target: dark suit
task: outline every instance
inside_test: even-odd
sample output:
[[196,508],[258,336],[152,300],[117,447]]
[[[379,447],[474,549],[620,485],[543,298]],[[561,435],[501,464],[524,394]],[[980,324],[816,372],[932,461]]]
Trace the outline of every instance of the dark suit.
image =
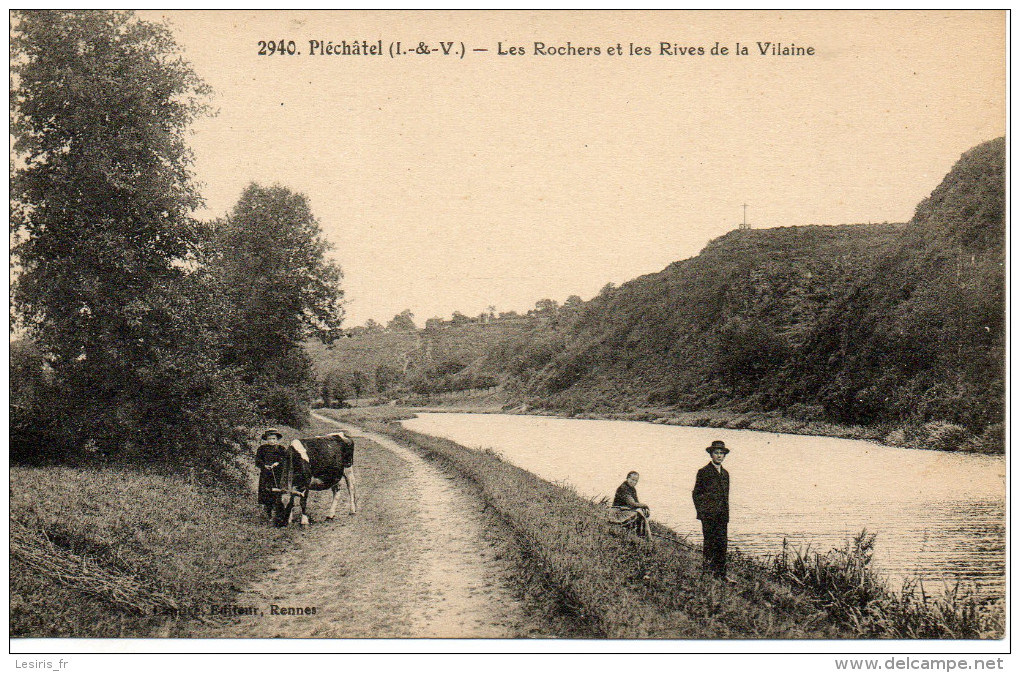
[[697,518],[702,521],[703,534],[704,538],[703,551],[706,566],[719,577],[726,577],[727,534],[729,515],[729,490],[730,486],[729,473],[723,468],[717,469],[711,462],[698,471],[695,485],[692,495],[697,513]]

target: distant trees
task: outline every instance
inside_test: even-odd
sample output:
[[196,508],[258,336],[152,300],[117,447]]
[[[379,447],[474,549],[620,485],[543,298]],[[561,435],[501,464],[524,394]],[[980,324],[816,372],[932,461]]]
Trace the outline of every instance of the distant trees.
[[414,321],[414,315],[409,309],[405,309],[391,319],[387,325],[387,329],[395,331],[410,332],[417,331],[417,326]]
[[564,301],[563,308],[574,310],[580,309],[583,305],[583,301],[579,295],[573,294],[575,295],[571,295]]
[[252,387],[263,415],[280,422],[301,426],[313,392],[314,376],[302,343],[312,337],[329,344],[339,333],[343,312],[340,266],[326,258],[327,244],[304,196],[279,185],[264,187],[254,183],[246,187],[230,215],[215,226],[209,244],[213,252],[206,257],[222,288],[227,306],[227,323],[223,359],[226,366],[239,368],[244,381]]
[[392,365],[381,363],[376,368],[375,372],[376,386],[378,391],[382,392],[390,389],[399,384],[402,379],[402,373],[400,369]]
[[215,328],[206,318],[210,298],[194,268],[199,237],[190,213],[202,202],[190,172],[192,159],[183,138],[190,122],[205,111],[206,87],[183,60],[168,28],[139,20],[126,11],[24,11],[11,16],[11,129],[12,135],[11,224],[15,270],[12,304],[16,315],[48,367],[47,385],[56,391],[46,412],[50,431],[43,449],[57,453],[144,453],[155,458],[173,457],[186,445],[188,459],[201,460],[201,447],[194,446],[194,435],[204,435],[202,445],[217,450],[238,437],[232,429],[249,417],[246,399],[233,380],[217,368]]
[[541,314],[548,314],[555,313],[558,307],[558,303],[554,300],[546,298],[536,302],[534,312]]

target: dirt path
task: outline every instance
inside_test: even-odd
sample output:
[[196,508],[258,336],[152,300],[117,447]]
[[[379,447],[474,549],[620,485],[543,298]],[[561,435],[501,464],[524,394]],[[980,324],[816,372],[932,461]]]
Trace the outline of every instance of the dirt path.
[[[339,426],[356,438],[358,449],[355,462],[359,500],[358,515],[348,516],[345,500],[339,508],[336,521],[312,524],[306,531],[288,530],[294,549],[238,596],[237,607],[257,613],[230,618],[226,624],[196,635],[219,637],[279,637],[376,638],[411,637],[508,638],[542,635],[543,625],[528,615],[524,600],[513,591],[514,552],[483,512],[483,504],[459,481],[391,439],[316,415],[321,424]],[[315,494],[310,507],[314,520],[322,521],[328,506],[329,494]],[[274,614],[274,608],[304,608],[303,615]]]

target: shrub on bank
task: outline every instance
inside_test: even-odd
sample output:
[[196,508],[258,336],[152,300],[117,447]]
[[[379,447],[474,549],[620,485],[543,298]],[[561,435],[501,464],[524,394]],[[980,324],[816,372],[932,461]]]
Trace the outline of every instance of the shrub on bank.
[[863,530],[842,548],[833,549],[826,553],[789,549],[785,540],[781,553],[772,559],[772,569],[776,575],[810,591],[835,620],[844,624],[852,625],[860,638],[959,639],[999,638],[1004,634],[1004,611],[1001,605],[981,601],[958,585],[941,595],[929,596],[918,581],[907,581],[900,592],[893,592],[873,571],[871,565],[876,535]]
[[955,424],[942,421],[936,421],[923,424],[920,440],[922,444],[934,450],[947,451],[954,451],[959,450],[968,444],[972,437],[971,433],[965,428]]

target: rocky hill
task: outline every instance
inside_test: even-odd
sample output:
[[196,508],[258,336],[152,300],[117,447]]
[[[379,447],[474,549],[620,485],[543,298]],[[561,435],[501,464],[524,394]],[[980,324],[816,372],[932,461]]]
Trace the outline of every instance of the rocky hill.
[[329,361],[399,365],[400,374],[379,390],[434,392],[500,383],[516,402],[569,414],[611,413],[652,408],[681,411],[713,409],[777,414],[805,421],[877,428],[903,441],[949,448],[1002,449],[1004,416],[1005,292],[1005,142],[1001,137],[968,151],[906,224],[806,226],[734,231],[710,242],[699,255],[616,287],[609,285],[591,301],[546,310],[503,325],[450,324],[400,337],[360,336],[368,342],[347,344]]

